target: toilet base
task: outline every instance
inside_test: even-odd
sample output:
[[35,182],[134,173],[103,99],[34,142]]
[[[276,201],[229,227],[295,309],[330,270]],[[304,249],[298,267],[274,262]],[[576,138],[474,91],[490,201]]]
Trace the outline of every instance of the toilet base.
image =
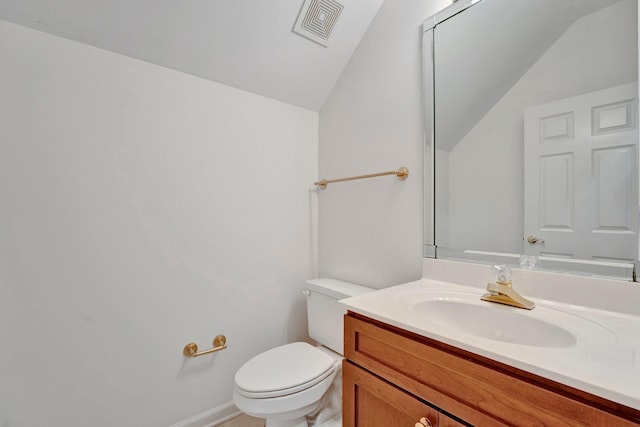
[[301,417],[301,418],[282,420],[267,419],[265,427],[308,427],[308,425],[306,417]]
[[[266,427],[310,427],[306,417],[294,420],[267,420],[265,426]],[[311,426],[318,427],[342,427],[342,414],[338,414],[331,419],[318,424],[314,424]]]
[[342,414],[339,414],[329,420],[319,424],[320,425],[314,424],[313,423],[312,427],[341,427],[343,426],[342,421]]

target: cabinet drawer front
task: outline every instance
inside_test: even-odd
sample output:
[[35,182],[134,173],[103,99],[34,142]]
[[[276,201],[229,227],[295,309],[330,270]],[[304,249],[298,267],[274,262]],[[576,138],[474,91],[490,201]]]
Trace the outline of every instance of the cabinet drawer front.
[[[498,370],[483,363],[480,357],[476,360],[466,352],[454,353],[448,346],[426,338],[401,335],[397,329],[365,318],[358,318],[350,314],[345,317],[345,357],[353,362],[446,411],[453,414],[470,423],[485,426],[495,425],[550,426],[562,425],[579,427],[586,426],[636,426],[640,424],[620,417],[567,396],[565,387],[561,395],[548,384],[536,384],[533,380],[514,377],[511,373]],[[616,403],[611,402],[611,413],[617,409]]]
[[438,411],[422,402],[417,398],[386,382],[345,360],[343,367],[343,396],[344,402],[343,427],[414,427],[424,416],[433,427],[438,427]]

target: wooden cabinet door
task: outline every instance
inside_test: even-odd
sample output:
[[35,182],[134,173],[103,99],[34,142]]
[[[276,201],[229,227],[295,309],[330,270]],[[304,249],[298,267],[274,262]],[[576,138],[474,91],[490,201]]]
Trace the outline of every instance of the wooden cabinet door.
[[345,360],[343,364],[343,427],[415,427],[422,417],[426,418],[433,427],[438,427],[438,411],[415,397]]
[[439,417],[439,422],[438,427],[466,427],[466,425],[459,422],[452,418],[447,416],[440,412]]

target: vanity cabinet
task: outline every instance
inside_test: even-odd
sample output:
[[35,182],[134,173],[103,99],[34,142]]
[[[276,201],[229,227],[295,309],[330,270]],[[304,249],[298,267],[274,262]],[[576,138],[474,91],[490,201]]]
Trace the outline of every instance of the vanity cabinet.
[[640,411],[616,403],[443,343],[349,312],[345,317],[345,359],[343,366],[343,427],[411,427],[430,424],[419,423],[424,416],[432,426],[457,427],[468,425],[483,426],[634,426],[640,425]]

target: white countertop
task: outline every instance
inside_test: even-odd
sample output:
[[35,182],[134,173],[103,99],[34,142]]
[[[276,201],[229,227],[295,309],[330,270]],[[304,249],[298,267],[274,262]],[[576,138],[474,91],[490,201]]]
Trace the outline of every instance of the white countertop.
[[[345,299],[340,302],[350,310],[386,323],[460,348],[631,407],[640,410],[640,316],[630,313],[619,312],[526,296],[537,304],[532,311],[481,301],[479,297],[485,293],[483,287],[462,285],[434,279],[424,278],[417,281]],[[444,301],[446,309],[448,303],[468,304],[462,307],[474,307],[474,316],[479,317],[477,310],[525,322],[521,324],[544,324],[553,329],[560,328],[570,340],[546,343],[544,332],[537,339],[524,328],[521,332],[525,343],[517,343],[518,338],[484,337],[469,330],[465,327],[484,320],[454,317],[448,321],[435,311],[428,301]],[[519,290],[516,282],[513,288]]]

